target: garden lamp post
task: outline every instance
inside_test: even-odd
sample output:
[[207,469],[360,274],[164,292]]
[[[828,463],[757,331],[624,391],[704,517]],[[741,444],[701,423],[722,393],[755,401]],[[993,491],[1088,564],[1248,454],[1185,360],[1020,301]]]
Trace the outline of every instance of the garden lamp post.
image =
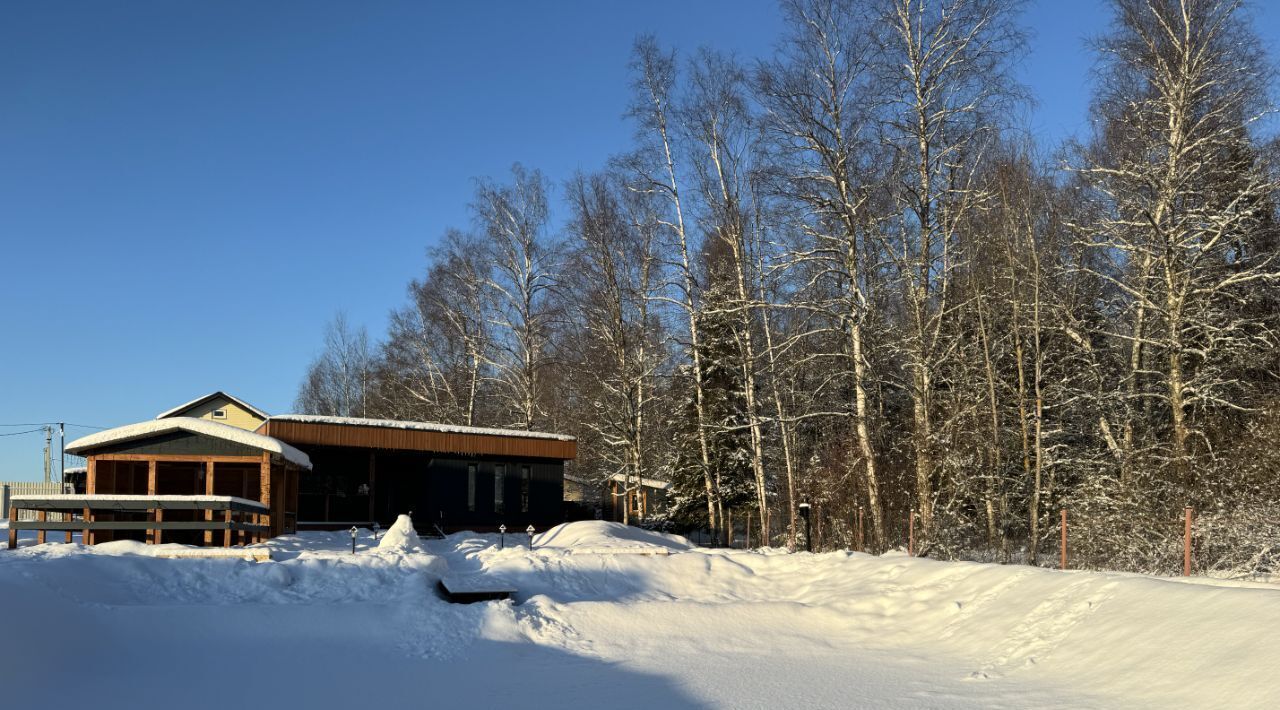
[[500,549],[504,549],[505,537],[506,528],[505,524],[500,524],[499,528],[500,536]]
[[374,536],[374,540],[377,541],[379,536],[380,526],[378,522],[374,521],[372,525],[372,529]]
[[353,555],[356,550],[356,539],[358,531],[357,527],[353,525],[349,531],[351,542],[351,551]]
[[806,548],[808,552],[812,552],[811,526],[810,517],[811,507],[809,503],[805,502],[798,505],[799,511],[805,522],[805,530]]
[[535,530],[534,526],[530,525],[526,528],[526,532],[529,538],[529,548],[531,552],[533,549],[533,537]]

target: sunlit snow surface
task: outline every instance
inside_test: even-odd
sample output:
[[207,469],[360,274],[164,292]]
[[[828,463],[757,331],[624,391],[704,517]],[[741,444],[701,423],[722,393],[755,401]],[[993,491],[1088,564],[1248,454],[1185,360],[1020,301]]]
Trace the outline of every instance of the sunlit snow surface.
[[[639,708],[1280,707],[1280,587],[1239,583],[1190,584],[1131,575],[1070,572],[844,553],[814,555],[695,549],[682,538],[652,534],[610,523],[585,521],[535,535],[508,534],[501,550],[496,536],[461,533],[442,540],[378,546],[368,531],[360,531],[354,556],[347,532],[302,534],[269,541],[274,561],[154,558],[138,543],[37,546],[27,537],[18,551],[0,551],[0,687],[7,707],[126,703],[130,708],[281,707],[330,708],[386,707]],[[514,601],[453,605],[439,599],[434,582],[444,575],[488,574],[519,589]]]

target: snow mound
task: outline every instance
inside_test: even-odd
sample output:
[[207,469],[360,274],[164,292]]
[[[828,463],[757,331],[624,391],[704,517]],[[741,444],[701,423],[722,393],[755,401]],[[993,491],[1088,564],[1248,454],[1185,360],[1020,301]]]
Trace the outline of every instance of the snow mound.
[[673,551],[691,550],[693,546],[685,537],[640,529],[615,522],[601,521],[580,521],[562,524],[535,536],[534,541],[537,549],[560,549],[579,552],[604,552],[664,554]]
[[423,551],[423,546],[409,515],[401,514],[380,540],[378,546],[378,551],[397,551],[404,552]]

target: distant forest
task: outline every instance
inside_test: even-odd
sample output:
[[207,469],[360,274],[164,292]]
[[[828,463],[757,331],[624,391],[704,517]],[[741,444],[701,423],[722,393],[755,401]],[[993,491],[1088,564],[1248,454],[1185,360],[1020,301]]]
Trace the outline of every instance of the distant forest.
[[595,173],[551,177],[525,165],[476,183],[472,227],[443,234],[381,339],[336,317],[300,388],[297,405],[308,412],[556,431],[580,438],[576,475],[598,481],[620,473],[633,489],[643,476],[675,484],[669,512],[634,523],[724,533],[751,515],[754,541],[805,546],[797,504],[812,504],[814,549],[899,547],[913,525],[917,555],[1056,564],[1061,508],[1070,512],[1072,566],[1172,573],[1180,568],[1183,506],[1195,508],[1197,572],[1274,572],[1280,560],[1280,307],[1280,141],[1266,133],[1274,71],[1243,3],[1230,0],[1111,0],[1111,29],[1092,43],[1097,59],[1089,136],[1049,149],[1033,144],[1020,121],[1032,96],[1012,77],[1015,64],[1030,50],[1012,0],[795,0],[782,3],[787,27],[772,58],[747,65],[710,48],[679,52],[646,35],[635,42],[631,63],[633,144]]

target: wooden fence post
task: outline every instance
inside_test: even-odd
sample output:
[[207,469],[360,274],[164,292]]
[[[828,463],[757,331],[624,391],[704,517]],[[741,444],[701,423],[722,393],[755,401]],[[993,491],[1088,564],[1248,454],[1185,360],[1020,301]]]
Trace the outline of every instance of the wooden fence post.
[[1061,529],[1060,552],[1060,570],[1067,570],[1068,519],[1067,512],[1067,508],[1061,508]]
[[8,530],[8,549],[16,549],[18,541],[17,536],[17,530],[12,526],[17,520],[18,513],[16,507],[10,505],[9,510],[9,516],[10,526]]
[[1184,510],[1183,569],[1183,576],[1190,576],[1192,563],[1192,521],[1193,509],[1188,505]]

